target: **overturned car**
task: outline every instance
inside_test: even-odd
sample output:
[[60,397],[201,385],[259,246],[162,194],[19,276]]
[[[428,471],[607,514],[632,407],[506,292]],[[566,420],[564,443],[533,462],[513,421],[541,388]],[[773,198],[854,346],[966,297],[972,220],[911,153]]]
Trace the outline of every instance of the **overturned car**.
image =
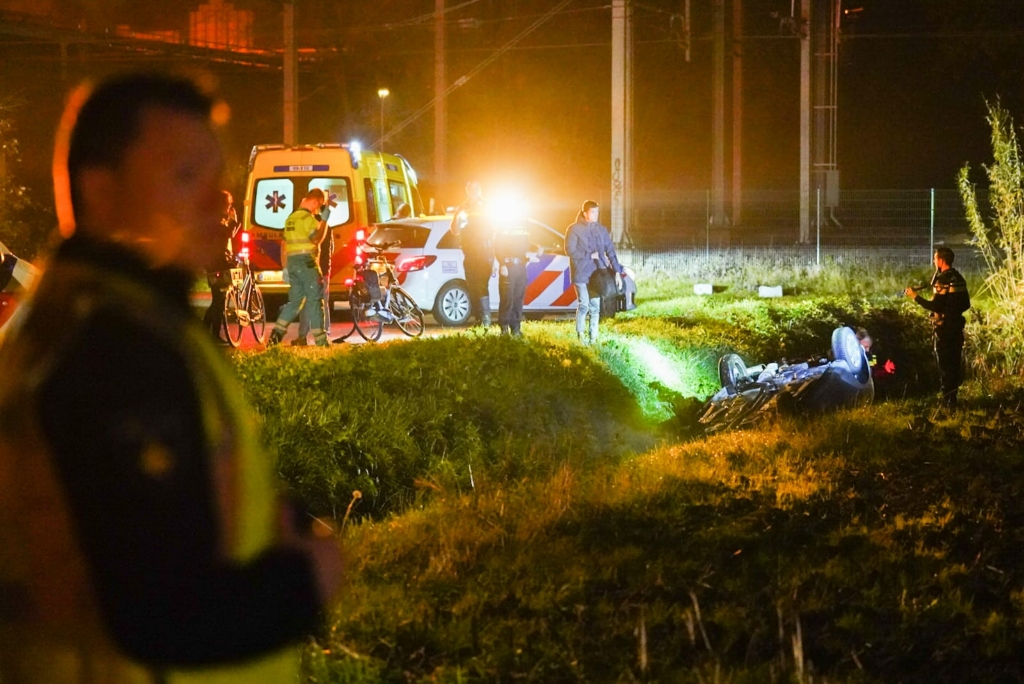
[[795,363],[770,363],[748,367],[738,354],[727,354],[719,360],[719,374],[722,386],[708,401],[699,415],[699,421],[708,433],[749,426],[762,417],[778,411],[813,413],[863,405],[871,402],[875,394],[871,371],[865,352],[852,328],[840,327],[833,331],[831,342],[831,358],[817,358]]

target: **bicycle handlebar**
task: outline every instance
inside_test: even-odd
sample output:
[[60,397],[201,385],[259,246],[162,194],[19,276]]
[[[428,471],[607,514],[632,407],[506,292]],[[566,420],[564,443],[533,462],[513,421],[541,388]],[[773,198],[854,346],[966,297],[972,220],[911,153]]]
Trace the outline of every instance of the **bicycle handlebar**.
[[393,242],[385,242],[374,244],[369,242],[365,243],[366,247],[375,251],[379,255],[395,247],[400,246],[401,241],[395,241]]

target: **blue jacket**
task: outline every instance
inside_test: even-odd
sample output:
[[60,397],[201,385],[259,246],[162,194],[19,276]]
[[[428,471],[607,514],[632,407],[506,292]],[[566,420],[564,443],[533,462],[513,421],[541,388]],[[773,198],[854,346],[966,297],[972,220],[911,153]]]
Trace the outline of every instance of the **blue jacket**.
[[596,267],[592,254],[597,253],[599,261],[606,266],[611,265],[618,274],[624,270],[618,261],[615,249],[611,239],[609,230],[598,222],[585,222],[579,220],[567,228],[565,239],[565,250],[570,259],[572,284],[587,284]]

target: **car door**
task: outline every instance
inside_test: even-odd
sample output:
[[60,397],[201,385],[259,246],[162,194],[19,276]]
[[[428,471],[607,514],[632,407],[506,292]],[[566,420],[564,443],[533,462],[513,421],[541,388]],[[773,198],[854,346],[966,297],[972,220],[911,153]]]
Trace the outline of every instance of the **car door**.
[[571,282],[569,259],[564,250],[564,235],[547,225],[531,219],[528,223],[531,245],[530,259],[527,268],[527,285],[524,306],[524,311],[570,311],[575,309],[576,301],[576,294]]

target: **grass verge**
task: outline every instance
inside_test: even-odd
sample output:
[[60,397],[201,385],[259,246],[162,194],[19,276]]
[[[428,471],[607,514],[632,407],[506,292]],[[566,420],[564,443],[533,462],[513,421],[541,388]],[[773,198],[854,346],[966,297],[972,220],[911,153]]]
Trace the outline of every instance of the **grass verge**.
[[[1024,516],[1021,494],[1024,389],[1001,381],[973,382],[966,398],[971,410],[952,419],[934,417],[925,399],[932,373],[925,316],[905,299],[806,297],[770,301],[676,296],[653,301],[602,326],[603,344],[586,349],[574,343],[570,323],[528,324],[526,341],[475,334],[325,352],[280,350],[238,357],[238,366],[289,484],[315,511],[338,516],[356,488],[364,492],[360,519],[344,533],[351,579],[327,633],[306,648],[306,679],[319,682],[618,681],[834,681],[1019,681],[1024,578],[1015,565]],[[741,352],[749,362],[821,354],[833,326],[864,325],[897,362],[899,383],[886,403],[816,419],[782,416],[758,429],[701,439],[693,428],[693,411],[717,386],[714,360],[725,350]]]

